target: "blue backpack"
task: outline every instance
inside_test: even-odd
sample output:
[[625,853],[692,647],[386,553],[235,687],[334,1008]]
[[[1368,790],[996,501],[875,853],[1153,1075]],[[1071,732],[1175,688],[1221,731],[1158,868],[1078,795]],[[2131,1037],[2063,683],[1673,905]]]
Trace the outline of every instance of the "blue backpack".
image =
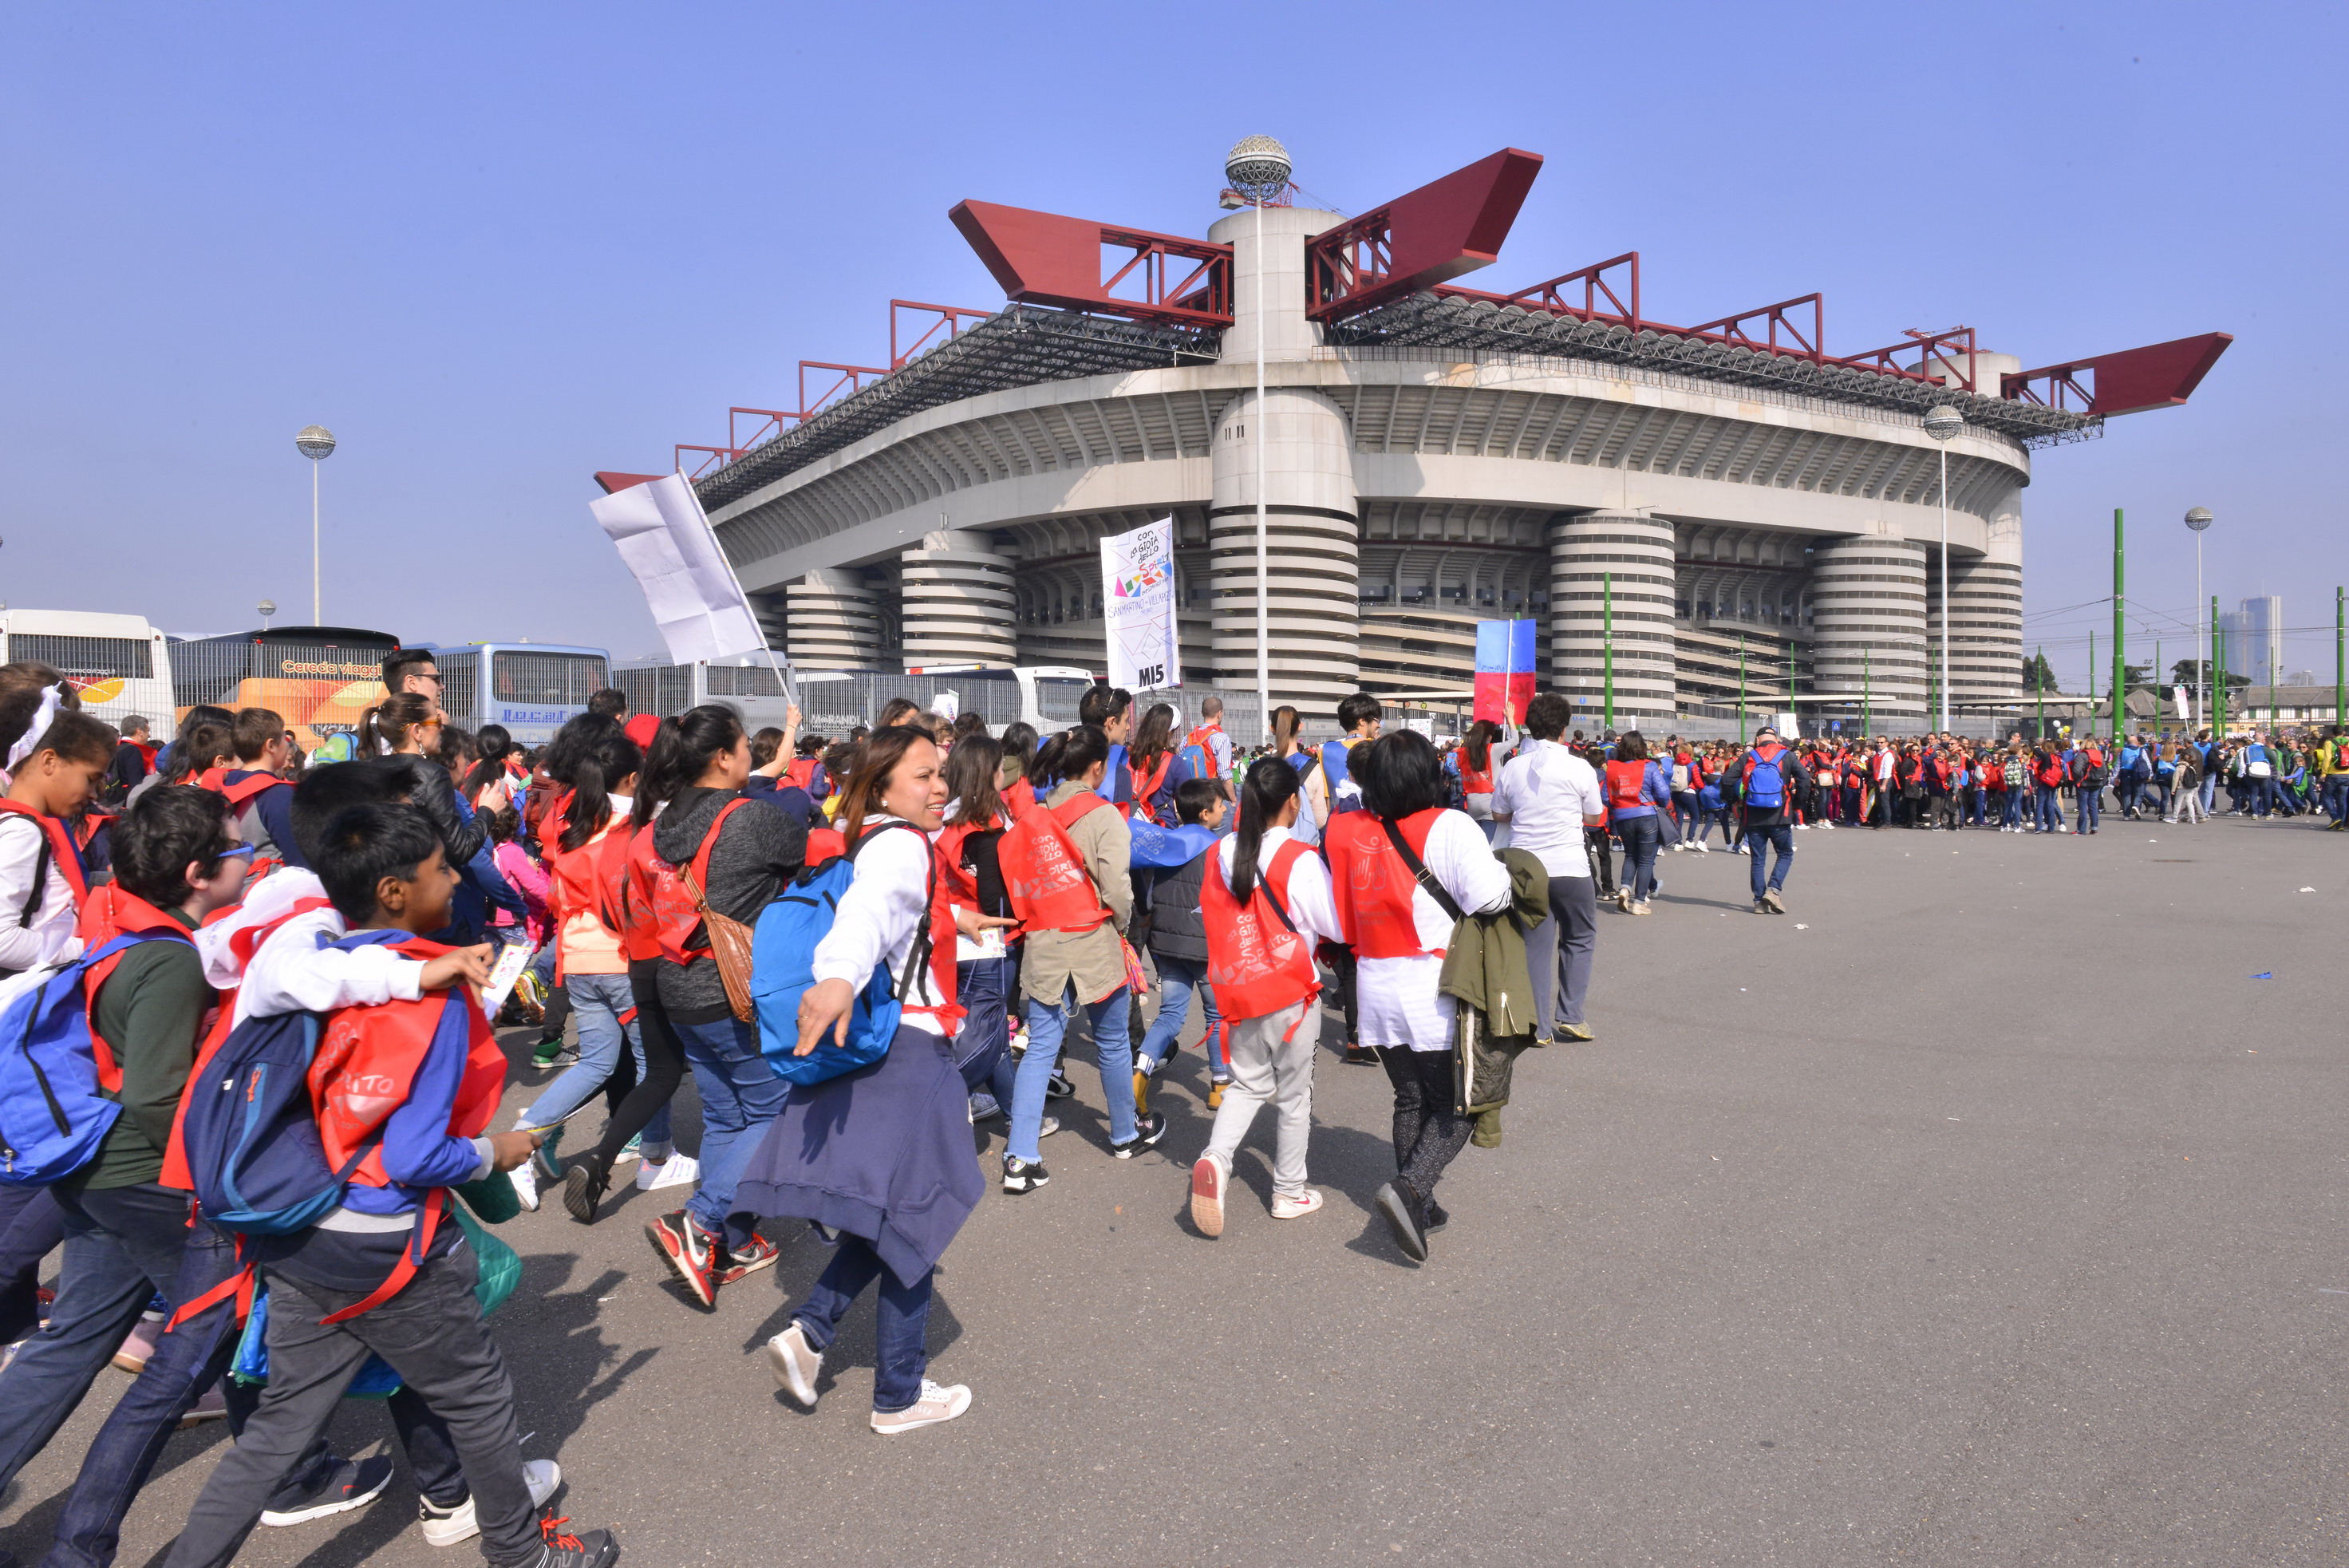
[[1341,741],[1325,742],[1320,749],[1320,763],[1329,794],[1329,811],[1330,816],[1364,809],[1358,784],[1350,793],[1345,793],[1350,772],[1350,749]]
[[41,1187],[66,1178],[90,1162],[120,1114],[121,1106],[103,1094],[90,1029],[84,976],[89,969],[145,940],[186,940],[158,932],[120,935],[63,968],[14,999],[0,1014],[0,1184]]
[[1746,753],[1752,768],[1744,781],[1744,801],[1750,807],[1765,811],[1778,809],[1784,805],[1785,786],[1783,772],[1776,758],[1786,754],[1782,751],[1771,759],[1764,759],[1755,751]]
[[381,1136],[366,1140],[339,1172],[326,1163],[306,1076],[320,1036],[320,1019],[311,1012],[247,1018],[236,1026],[189,1085],[183,1106],[182,1144],[201,1213],[223,1230],[250,1234],[290,1234],[308,1228],[340,1204],[345,1185]]
[[[897,1030],[906,991],[931,957],[930,927],[926,914],[903,972],[894,982],[885,964],[876,964],[853,1006],[845,1045],[834,1045],[827,1034],[807,1056],[796,1055],[800,1001],[813,983],[812,957],[816,947],[835,924],[837,906],[853,881],[854,857],[885,827],[864,834],[847,852],[804,872],[759,915],[753,932],[751,992],[759,1020],[762,1054],[779,1076],[794,1085],[811,1085],[874,1063],[886,1054]],[[935,898],[935,860],[926,909]]]

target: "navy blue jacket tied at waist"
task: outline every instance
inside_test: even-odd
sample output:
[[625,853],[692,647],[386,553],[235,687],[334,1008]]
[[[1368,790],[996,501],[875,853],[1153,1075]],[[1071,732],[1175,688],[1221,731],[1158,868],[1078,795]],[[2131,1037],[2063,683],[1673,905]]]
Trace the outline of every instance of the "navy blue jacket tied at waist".
[[806,1219],[866,1239],[900,1284],[914,1285],[935,1265],[984,1193],[986,1184],[975,1158],[965,1079],[954,1064],[951,1040],[903,1025],[881,1061],[812,1085],[794,1087],[748,1165],[737,1189],[736,1208],[765,1217]]

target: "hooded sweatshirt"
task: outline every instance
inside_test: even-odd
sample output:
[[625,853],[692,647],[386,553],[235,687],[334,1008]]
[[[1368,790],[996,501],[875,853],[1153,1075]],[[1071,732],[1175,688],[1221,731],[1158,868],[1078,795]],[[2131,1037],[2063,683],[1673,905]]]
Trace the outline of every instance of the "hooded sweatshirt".
[[[806,854],[806,825],[786,812],[746,808],[728,817],[712,851],[704,894],[712,910],[750,925],[802,868]],[[698,954],[687,964],[662,963],[657,970],[660,1002],[675,1022],[691,1024],[712,1023],[731,1015],[717,965],[707,955],[707,935],[698,930],[688,945]],[[691,862],[721,809],[740,791],[687,788],[673,798],[654,825],[654,849],[661,857],[680,867]]]

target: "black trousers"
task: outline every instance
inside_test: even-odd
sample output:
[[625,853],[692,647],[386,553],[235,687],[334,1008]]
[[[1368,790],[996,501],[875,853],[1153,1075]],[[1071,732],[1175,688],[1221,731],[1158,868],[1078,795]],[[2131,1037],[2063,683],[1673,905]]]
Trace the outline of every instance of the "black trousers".
[[407,1387],[444,1424],[475,1501],[484,1556],[500,1568],[537,1562],[543,1543],[522,1462],[513,1386],[479,1311],[475,1254],[463,1245],[427,1262],[398,1294],[355,1318],[328,1326],[319,1320],[363,1299],[363,1293],[335,1291],[264,1268],[271,1292],[270,1378],[259,1407],[212,1474],[166,1560],[168,1568],[225,1568],[248,1536],[282,1478],[327,1427],[349,1383],[371,1351],[398,1371]]
[[605,1085],[608,1118],[601,1140],[593,1153],[607,1171],[629,1140],[640,1133],[655,1113],[673,1098],[682,1081],[686,1067],[682,1045],[660,1001],[656,981],[658,965],[667,961],[657,958],[631,962],[629,973],[638,1030],[646,1054],[647,1076],[636,1082],[633,1052],[623,1048],[613,1074]]
[[1393,1091],[1393,1141],[1399,1178],[1424,1200],[1432,1201],[1436,1182],[1468,1142],[1475,1118],[1455,1112],[1454,1091],[1454,1056],[1451,1050],[1423,1052],[1401,1046],[1381,1046],[1378,1051]]

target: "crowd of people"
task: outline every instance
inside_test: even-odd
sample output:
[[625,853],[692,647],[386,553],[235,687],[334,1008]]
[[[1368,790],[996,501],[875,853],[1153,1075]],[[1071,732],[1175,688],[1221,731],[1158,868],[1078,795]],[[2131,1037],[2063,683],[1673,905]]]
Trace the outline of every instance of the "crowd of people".
[[[448,722],[429,653],[398,651],[343,763],[309,762],[279,713],[194,707],[159,745],[144,722],[99,723],[53,669],[0,666],[0,1016],[26,1044],[0,1074],[0,1486],[50,1441],[109,1361],[138,1372],[86,1455],[45,1565],[104,1564],[168,1435],[185,1419],[224,1419],[234,1435],[164,1562],[171,1568],[229,1563],[255,1525],[292,1526],[371,1502],[393,1467],[335,1455],[324,1434],[347,1389],[384,1391],[432,1543],[473,1539],[499,1568],[608,1568],[618,1541],[543,1511],[562,1480],[554,1460],[523,1457],[510,1376],[485,1320],[519,1272],[497,1227],[555,1197],[573,1222],[596,1223],[616,1180],[676,1196],[645,1230],[659,1262],[699,1308],[779,1259],[778,1221],[831,1249],[826,1267],[764,1353],[777,1383],[807,1408],[843,1317],[870,1288],[878,1328],[871,1428],[895,1436],[959,1417],[972,1391],[930,1378],[925,1333],[936,1263],[986,1190],[971,1128],[1000,1121],[999,1191],[1024,1198],[1052,1181],[1042,1154],[1080,1057],[1098,1071],[1109,1158],[1140,1158],[1168,1133],[1150,1098],[1190,1038],[1205,1056],[1212,1130],[1187,1159],[1190,1220],[1208,1239],[1235,1223],[1233,1162],[1259,1110],[1273,1110],[1272,1220],[1305,1220],[1324,1206],[1309,1179],[1312,1083],[1326,1002],[1343,1021],[1342,1063],[1381,1069],[1393,1098],[1393,1172],[1373,1200],[1403,1256],[1423,1263],[1449,1219],[1438,1185],[1471,1139],[1494,1142],[1516,1052],[1594,1037],[1586,1015],[1600,903],[1649,914],[1661,853],[1745,852],[1756,913],[1784,914],[1794,832],[1857,826],[2095,833],[2107,787],[2124,817],[2235,812],[2349,819],[2349,741],[2255,736],[2121,744],[1797,739],[1763,729],[1751,745],[1581,735],[1564,696],[1537,696],[1517,732],[1483,722],[1443,751],[1361,693],[1339,704],[1337,738],[1309,743],[1295,709],[1276,710],[1268,746],[1236,748],[1209,697],[1200,723],[1098,684],[1061,732],[936,715],[902,700],[846,737],[747,728],[730,707],[635,716],[608,691],[537,752]],[[539,1031],[527,1103],[510,1116],[496,1022]],[[699,1106],[694,1152],[673,1138],[672,1102],[690,1076]],[[53,1300],[39,1270],[63,1246]]]

